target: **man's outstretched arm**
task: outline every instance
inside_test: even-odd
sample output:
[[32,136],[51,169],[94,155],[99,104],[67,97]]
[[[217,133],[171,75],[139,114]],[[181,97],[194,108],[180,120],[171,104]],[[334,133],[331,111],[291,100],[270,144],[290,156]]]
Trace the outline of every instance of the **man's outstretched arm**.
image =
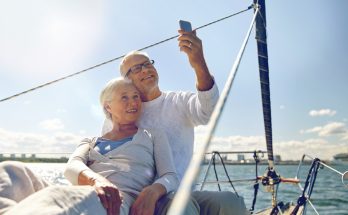
[[202,42],[196,35],[196,31],[188,32],[182,31],[184,30],[180,30],[178,31],[180,35],[178,38],[180,50],[186,53],[189,59],[189,61],[194,70],[196,74],[196,84],[197,90],[202,91],[206,91],[210,89],[211,89],[214,84],[214,80],[211,74],[210,73],[206,63],[205,60],[203,52]]

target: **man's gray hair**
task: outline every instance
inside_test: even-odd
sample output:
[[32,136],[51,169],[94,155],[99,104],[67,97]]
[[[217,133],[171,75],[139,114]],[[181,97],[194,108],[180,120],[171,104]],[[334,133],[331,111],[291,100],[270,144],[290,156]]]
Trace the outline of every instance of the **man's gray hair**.
[[148,54],[146,52],[135,50],[128,52],[123,58],[120,63],[119,69],[120,71],[121,76],[124,77],[125,77],[128,71],[124,66],[125,61],[130,57],[133,56],[138,55],[146,57],[148,59],[150,59]]

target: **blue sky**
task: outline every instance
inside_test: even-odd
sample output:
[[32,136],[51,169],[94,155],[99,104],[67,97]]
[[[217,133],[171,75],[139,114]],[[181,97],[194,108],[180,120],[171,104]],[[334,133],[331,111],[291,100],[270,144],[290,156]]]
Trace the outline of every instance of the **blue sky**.
[[[252,1],[155,1],[64,1],[15,1],[2,1],[0,9],[0,99],[41,84],[81,70],[177,34],[179,19],[189,20],[196,27],[247,8]],[[298,1],[266,1],[273,127],[274,151],[285,159],[299,159],[304,152],[325,159],[330,159],[335,153],[348,152],[348,70],[348,28],[346,22],[348,15],[344,10],[348,5],[348,1]],[[103,119],[103,115],[98,102],[99,92],[108,80],[118,76],[118,60],[100,68],[13,99],[0,103],[0,152],[71,152],[82,137],[99,135]],[[265,149],[256,49],[253,31],[211,147],[215,150],[244,150]],[[252,10],[245,13],[200,30],[196,33],[202,39],[206,60],[219,88],[222,89],[252,18]],[[195,90],[195,77],[185,55],[179,51],[176,39],[147,50],[154,61],[160,76],[160,86],[162,90]],[[196,131],[196,143],[201,142],[207,128],[199,127]]]

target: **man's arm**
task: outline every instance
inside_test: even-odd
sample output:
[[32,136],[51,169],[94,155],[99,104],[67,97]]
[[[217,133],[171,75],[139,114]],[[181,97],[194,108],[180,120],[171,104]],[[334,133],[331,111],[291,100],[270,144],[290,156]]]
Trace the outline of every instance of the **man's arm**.
[[180,50],[186,53],[189,59],[189,61],[195,72],[196,76],[196,86],[199,91],[206,91],[210,89],[211,89],[214,84],[214,80],[210,73],[206,63],[205,60],[203,52],[202,42],[196,35],[196,31],[189,32],[185,32],[185,31],[180,30],[178,31],[180,35],[178,38]]
[[164,132],[157,130],[155,131],[151,131],[153,137],[154,152],[155,168],[157,172],[158,179],[154,181],[154,183],[146,187],[141,191],[136,200],[132,206],[130,215],[141,214],[153,214],[155,210],[156,203],[161,197],[169,192],[176,190],[179,184],[179,180],[178,180],[173,162],[172,155],[168,141],[168,140]]

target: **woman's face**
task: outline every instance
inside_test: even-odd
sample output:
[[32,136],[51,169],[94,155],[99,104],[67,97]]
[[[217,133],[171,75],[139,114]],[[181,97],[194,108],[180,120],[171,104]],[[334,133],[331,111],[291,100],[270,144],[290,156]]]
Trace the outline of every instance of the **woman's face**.
[[140,96],[138,91],[133,84],[129,83],[122,83],[115,89],[113,93],[112,100],[106,104],[106,108],[112,116],[112,120],[117,122],[120,124],[125,124],[134,123],[139,118],[141,111],[141,101]]

